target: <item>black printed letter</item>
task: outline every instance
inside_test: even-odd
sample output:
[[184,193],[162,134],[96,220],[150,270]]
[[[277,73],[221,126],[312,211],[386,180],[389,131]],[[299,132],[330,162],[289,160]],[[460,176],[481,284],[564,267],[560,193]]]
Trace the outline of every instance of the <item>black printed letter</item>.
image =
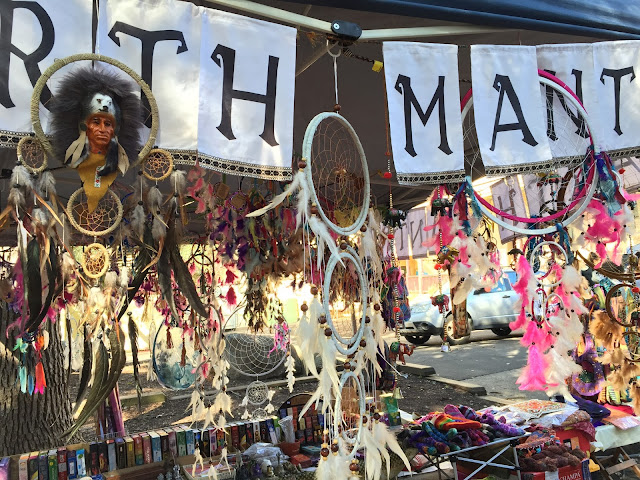
[[277,73],[279,57],[269,56],[266,87],[266,94],[261,94],[233,89],[235,62],[235,50],[225,46],[218,44],[212,54],[211,58],[218,66],[223,68],[223,81],[222,116],[220,124],[217,128],[227,139],[232,140],[236,138],[233,133],[231,123],[232,103],[233,99],[243,100],[265,104],[264,128],[260,136],[266,143],[273,147],[278,145],[274,132],[276,97]]
[[[539,143],[534,139],[524,118],[519,99],[516,94],[509,77],[497,74],[494,81],[493,88],[499,92],[499,97],[495,119],[492,139],[492,143],[490,149],[491,151],[495,150],[496,137],[498,132],[516,130],[521,130],[523,134],[523,142],[535,147]],[[517,118],[517,123],[503,124],[499,123],[501,114],[504,96],[505,92]]]
[[[9,87],[10,59],[11,54],[16,55],[23,62],[31,83],[34,87],[41,74],[38,63],[44,59],[52,50],[55,38],[54,26],[46,11],[37,2],[27,1],[0,1],[0,104],[7,109],[15,106],[10,96]],[[11,42],[13,27],[13,17],[14,9],[22,8],[32,11],[41,26],[42,36],[40,44],[32,53],[28,54],[20,50]],[[41,95],[41,103],[46,107],[51,95],[49,88],[45,85]]]
[[[580,113],[574,114],[567,104],[564,95],[560,95],[555,89],[547,85],[545,89],[546,95],[547,125],[547,136],[554,141],[558,140],[555,130],[553,103],[554,98],[554,94],[557,95],[559,102],[576,127],[577,127],[576,134],[584,138],[588,138],[588,134],[585,121]],[[582,101],[582,70],[573,69],[571,73],[576,77],[576,87],[575,92],[577,97]],[[545,70],[553,75],[555,75],[555,71]]]
[[615,124],[614,131],[619,135],[623,135],[620,126],[620,98],[621,78],[627,75],[631,75],[630,82],[634,81],[635,77],[634,68],[631,66],[626,68],[614,70],[615,69],[609,69],[603,68],[600,79],[601,83],[605,83],[604,77],[607,76],[614,78],[614,91],[615,113]]
[[440,144],[438,148],[443,152],[449,156],[452,152],[448,143],[446,128],[444,87],[445,77],[439,76],[438,86],[426,111],[423,111],[419,103],[411,86],[411,78],[401,74],[399,74],[395,86],[395,90],[404,95],[404,110],[406,141],[405,150],[413,157],[417,156],[413,143],[411,115],[411,106],[415,109],[423,125],[425,126],[435,107],[437,102],[439,109]]
[[[117,34],[122,33],[139,39],[142,45],[141,52],[141,77],[148,85],[152,90],[153,70],[153,56],[156,43],[163,41],[180,41],[176,54],[184,53],[188,50],[184,36],[182,32],[175,30],[169,30],[149,31],[118,21],[117,21],[109,32],[108,36],[113,40],[116,45],[120,46],[120,40]],[[148,113],[151,110],[146,96],[142,94],[143,104]],[[151,115],[147,115],[145,123],[147,127],[151,128]]]

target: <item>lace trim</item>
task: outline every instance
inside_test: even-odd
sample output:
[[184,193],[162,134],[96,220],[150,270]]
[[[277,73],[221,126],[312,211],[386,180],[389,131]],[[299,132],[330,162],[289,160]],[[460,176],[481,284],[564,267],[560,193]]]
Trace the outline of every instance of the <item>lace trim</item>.
[[442,184],[457,183],[463,181],[465,178],[465,173],[462,169],[455,171],[434,172],[416,173],[397,173],[397,180],[400,185],[438,184]]
[[26,133],[19,133],[2,130],[0,130],[0,148],[9,148],[16,149],[18,144],[21,139],[25,137],[30,137],[34,134]]
[[175,164],[190,165],[195,165],[197,160],[201,167],[226,174],[277,181],[284,181],[291,180],[292,176],[292,167],[286,167],[262,166],[240,162],[227,160],[193,151],[187,150],[183,150],[167,149],[173,156]]
[[585,156],[571,156],[569,157],[554,158],[548,161],[531,163],[524,163],[515,165],[499,166],[485,166],[485,174],[488,176],[504,176],[518,174],[529,174],[546,172],[555,170],[562,167],[569,167],[574,166],[580,163],[584,160]]

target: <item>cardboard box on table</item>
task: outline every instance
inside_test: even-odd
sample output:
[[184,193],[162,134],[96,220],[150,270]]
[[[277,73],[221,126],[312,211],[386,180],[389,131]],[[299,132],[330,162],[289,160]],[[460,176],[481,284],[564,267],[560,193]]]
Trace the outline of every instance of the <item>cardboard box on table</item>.
[[554,427],[554,429],[556,436],[563,444],[572,449],[578,448],[584,452],[589,456],[590,449],[591,447],[589,438],[584,431],[569,427],[564,428],[562,427]]

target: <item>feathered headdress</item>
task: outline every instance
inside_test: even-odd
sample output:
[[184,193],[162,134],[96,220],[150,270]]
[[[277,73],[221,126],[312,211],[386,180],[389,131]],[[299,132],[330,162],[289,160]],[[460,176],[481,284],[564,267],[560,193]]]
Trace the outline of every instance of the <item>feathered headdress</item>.
[[53,145],[57,158],[63,163],[70,163],[75,169],[88,155],[88,143],[86,133],[87,128],[86,121],[88,116],[98,112],[110,114],[115,120],[115,136],[107,153],[105,168],[99,174],[103,176],[115,172],[117,168],[124,174],[129,167],[129,163],[135,161],[140,148],[139,130],[142,125],[141,102],[136,93],[139,89],[134,81],[123,78],[115,72],[94,68],[81,68],[73,71],[63,78],[51,102],[51,110],[50,133],[53,137]]

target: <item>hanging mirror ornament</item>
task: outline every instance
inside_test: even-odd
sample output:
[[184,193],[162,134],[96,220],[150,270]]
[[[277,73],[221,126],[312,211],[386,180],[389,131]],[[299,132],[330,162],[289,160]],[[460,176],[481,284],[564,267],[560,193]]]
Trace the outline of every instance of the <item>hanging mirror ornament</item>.
[[33,174],[38,174],[45,170],[48,164],[47,155],[41,143],[35,137],[24,137],[19,142],[17,146],[17,156],[19,161],[23,165]]
[[98,243],[94,243],[85,248],[82,258],[82,265],[85,275],[93,279],[101,278],[108,270],[110,266],[110,256],[108,250],[102,245]]
[[172,154],[165,149],[153,148],[145,158],[142,164],[142,173],[149,180],[157,182],[161,181],[169,177],[174,168],[174,163]]

